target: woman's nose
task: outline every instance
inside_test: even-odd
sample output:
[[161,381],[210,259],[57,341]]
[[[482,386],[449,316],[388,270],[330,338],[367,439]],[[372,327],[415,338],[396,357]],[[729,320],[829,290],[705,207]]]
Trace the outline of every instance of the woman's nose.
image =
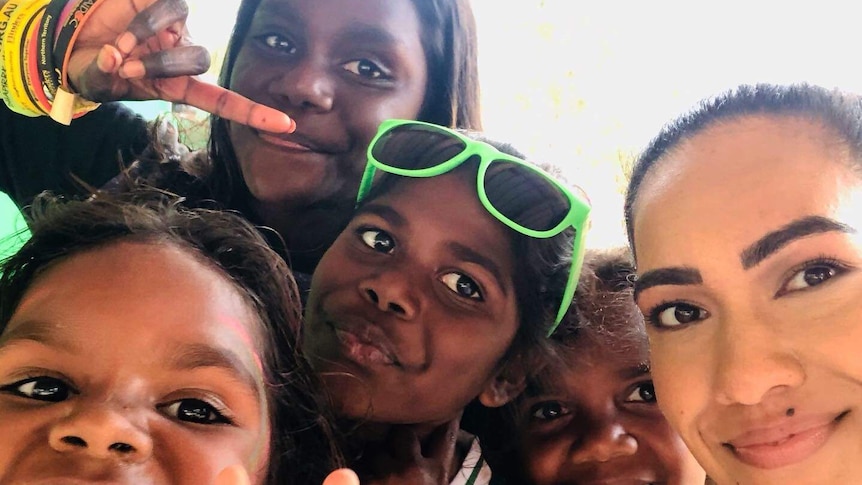
[[93,458],[138,463],[146,460],[152,455],[152,440],[147,432],[138,428],[126,417],[117,411],[105,406],[90,406],[73,413],[54,425],[49,433],[49,444],[55,450],[62,453],[77,453],[87,455]]
[[304,110],[315,112],[328,112],[333,108],[335,92],[335,81],[328,65],[314,59],[304,58],[288,66],[286,72],[273,81],[272,89],[276,94],[286,98],[292,109]]
[[715,341],[716,345],[713,351],[715,382],[714,394],[718,402],[727,405],[733,404],[754,405],[760,403],[770,394],[797,387],[805,381],[805,370],[792,349],[788,349],[778,336],[769,330],[770,323],[753,317],[744,321],[727,319],[721,322],[720,333]]

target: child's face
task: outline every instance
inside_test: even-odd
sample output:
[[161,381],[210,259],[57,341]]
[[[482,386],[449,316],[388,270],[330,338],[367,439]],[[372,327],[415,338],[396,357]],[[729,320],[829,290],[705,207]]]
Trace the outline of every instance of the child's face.
[[514,257],[507,229],[484,209],[477,198],[474,178],[458,171],[429,179],[400,179],[388,193],[365,204],[323,258],[314,275],[304,331],[304,348],[316,369],[322,373],[343,415],[388,423],[433,423],[451,420],[477,395],[487,405],[501,405],[495,377],[501,360],[512,341],[519,323],[513,278]]
[[541,390],[539,395],[524,399],[519,408],[523,416],[519,445],[527,476],[537,485],[585,483],[658,483],[677,485],[704,483],[705,475],[679,437],[669,426],[658,409],[647,364],[648,353],[645,341],[623,351],[603,343],[586,342],[571,351],[575,355],[567,358],[565,370],[547,378],[547,388]]
[[88,482],[209,484],[225,466],[243,464],[256,483],[261,481],[267,463],[269,433],[255,352],[250,345],[259,323],[238,292],[223,276],[174,246],[122,242],[70,257],[47,270],[30,286],[0,339],[0,484],[72,479]]

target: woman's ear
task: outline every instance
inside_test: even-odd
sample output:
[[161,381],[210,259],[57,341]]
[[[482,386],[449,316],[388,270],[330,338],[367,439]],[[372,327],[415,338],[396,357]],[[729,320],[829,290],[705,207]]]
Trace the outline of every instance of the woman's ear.
[[478,397],[479,401],[486,407],[501,407],[516,398],[526,388],[526,374],[522,359],[516,357],[503,366],[486,384],[482,392]]

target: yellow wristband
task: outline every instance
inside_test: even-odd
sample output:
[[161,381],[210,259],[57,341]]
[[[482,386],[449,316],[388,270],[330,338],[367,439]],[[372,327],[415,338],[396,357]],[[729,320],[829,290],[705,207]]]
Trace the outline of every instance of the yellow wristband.
[[31,0],[26,3],[21,3],[19,8],[13,11],[8,21],[8,26],[3,39],[3,63],[6,70],[6,78],[9,98],[5,99],[11,110],[32,117],[44,114],[31,98],[26,85],[25,71],[28,67],[23,64],[25,51],[25,36],[28,31],[28,27],[47,5],[48,0]]
[[19,3],[14,0],[7,3],[0,8],[0,96],[11,109],[7,76],[7,71],[4,60],[3,50],[5,35],[8,29],[9,23],[9,19],[14,11],[19,7]]

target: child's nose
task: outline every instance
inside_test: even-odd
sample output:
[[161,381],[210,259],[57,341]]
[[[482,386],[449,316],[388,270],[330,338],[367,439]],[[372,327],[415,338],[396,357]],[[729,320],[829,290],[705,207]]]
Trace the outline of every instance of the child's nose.
[[129,463],[139,463],[147,460],[152,455],[152,441],[149,434],[138,428],[119,412],[106,406],[89,407],[76,411],[53,426],[49,434],[49,444],[55,450],[62,453],[78,453],[99,459],[123,461]]
[[600,423],[594,423],[594,427],[590,431],[582,440],[581,445],[573,448],[571,458],[575,463],[606,462],[621,457],[633,455],[637,452],[637,440],[627,432],[619,422],[605,421]]
[[377,277],[363,281],[360,285],[360,290],[365,300],[374,305],[381,311],[391,313],[402,319],[409,320],[415,316],[418,304],[411,295],[409,283],[394,275],[378,275]]

